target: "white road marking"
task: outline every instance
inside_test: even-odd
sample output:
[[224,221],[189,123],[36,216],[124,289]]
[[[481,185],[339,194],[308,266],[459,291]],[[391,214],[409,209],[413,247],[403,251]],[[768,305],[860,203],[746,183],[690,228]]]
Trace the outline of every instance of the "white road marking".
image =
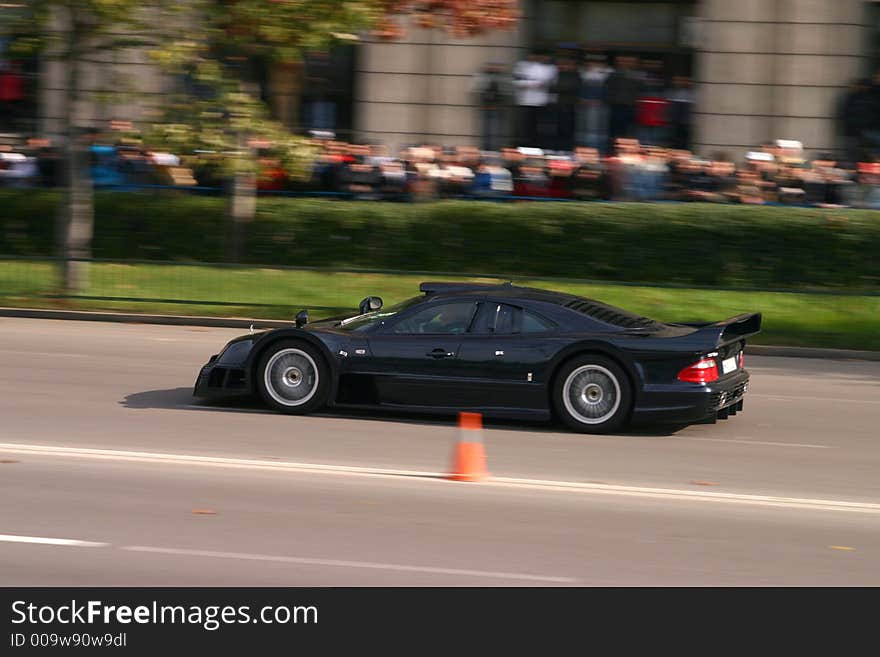
[[[299,557],[173,548],[146,546],[121,546],[121,550],[136,552],[235,559],[257,561],[286,563],[302,565],[340,567],[426,573],[448,575],[458,575],[491,578],[562,583],[572,583],[578,581],[574,578],[544,575],[436,567],[428,566]],[[6,542],[78,547],[109,547],[109,543],[69,539],[0,534],[0,542]]]
[[565,583],[572,583],[578,581],[574,578],[516,573],[435,567],[427,566],[326,559],[316,558],[258,554],[144,546],[125,546],[119,549],[135,552],[246,560],[285,563],[304,565],[385,570],[393,571],[429,573],[434,574],[473,576],[477,577]]
[[737,443],[751,445],[780,446],[785,447],[817,448],[820,449],[835,449],[839,447],[835,446],[812,444],[793,443],[781,442],[761,441],[745,439],[723,439],[705,438],[690,436],[677,436],[676,438],[684,440],[691,440],[703,442],[722,442]]
[[71,539],[40,537],[0,534],[0,542],[6,542],[23,543],[81,547],[106,547],[108,543],[86,541]]
[[247,459],[173,453],[161,453],[40,445],[5,443],[0,443],[0,452],[106,460],[143,462],[253,469],[262,469],[376,476],[394,476],[442,477],[444,473],[376,468],[357,466],[349,466],[255,459]]
[[36,356],[55,357],[78,358],[84,358],[88,357],[86,354],[59,352],[29,351],[0,349],[0,354],[7,354],[21,356]]
[[846,398],[830,398],[824,397],[802,396],[765,395],[761,394],[748,393],[747,398],[756,398],[769,399],[781,401],[813,401],[833,404],[834,403],[878,404],[880,404],[880,400],[869,400]]
[[642,498],[702,502],[728,503],[812,510],[861,512],[880,515],[880,504],[854,501],[743,494],[562,481],[499,477],[492,478],[484,482],[458,483],[446,479],[446,473],[335,465],[162,453],[137,452],[99,449],[5,443],[0,443],[0,452],[119,461],[141,462],[296,472],[319,474],[358,476],[381,478],[420,478],[427,482],[460,487],[495,487],[618,495]]
[[497,485],[549,490],[576,490],[587,492],[670,500],[710,502],[724,502],[747,505],[779,507],[790,509],[837,511],[848,511],[875,514],[880,514],[880,504],[874,503],[824,499],[798,498],[731,493],[721,493],[674,489],[655,488],[568,482],[560,482],[500,477],[488,481],[482,484],[488,486]]

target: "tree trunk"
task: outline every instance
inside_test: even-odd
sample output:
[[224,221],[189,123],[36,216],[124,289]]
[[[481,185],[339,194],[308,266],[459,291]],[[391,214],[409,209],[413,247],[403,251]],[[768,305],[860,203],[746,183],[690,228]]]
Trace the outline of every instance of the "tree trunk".
[[68,178],[66,222],[64,234],[64,268],[63,277],[65,294],[81,294],[87,291],[89,286],[89,264],[86,260],[92,257],[91,245],[93,234],[93,192],[90,174],[89,142],[81,135],[74,133],[71,137],[68,147]]
[[82,62],[83,34],[72,9],[69,16],[68,35],[68,74],[65,115],[67,184],[66,189],[66,202],[60,222],[63,228],[60,232],[61,244],[59,250],[62,256],[62,277],[64,293],[69,295],[85,293],[89,285],[89,263],[83,259],[91,259],[91,246],[93,234],[93,189],[90,171],[90,143],[79,127],[77,105]]
[[[239,170],[234,173],[231,185],[227,211],[228,231],[227,248],[228,257],[231,262],[240,262],[243,258],[248,224],[254,220],[256,212],[256,175],[252,172]],[[247,152],[248,148],[245,134],[240,134],[238,138],[238,147],[240,152]]]

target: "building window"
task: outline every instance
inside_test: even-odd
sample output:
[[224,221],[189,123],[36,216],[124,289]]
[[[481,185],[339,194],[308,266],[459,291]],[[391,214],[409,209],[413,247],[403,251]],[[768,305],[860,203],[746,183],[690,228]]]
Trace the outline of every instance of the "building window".
[[664,61],[668,75],[691,75],[693,66],[693,22],[696,15],[696,3],[691,0],[676,2],[629,2],[617,0],[531,0],[527,14],[527,30],[531,47],[553,50],[558,48],[605,52],[611,61],[617,54],[632,54]]
[[338,45],[329,51],[310,51],[304,59],[303,73],[304,77],[299,109],[299,118],[297,128],[300,132],[321,131],[331,132],[343,139],[350,139],[353,125],[353,103],[355,47],[350,45]]

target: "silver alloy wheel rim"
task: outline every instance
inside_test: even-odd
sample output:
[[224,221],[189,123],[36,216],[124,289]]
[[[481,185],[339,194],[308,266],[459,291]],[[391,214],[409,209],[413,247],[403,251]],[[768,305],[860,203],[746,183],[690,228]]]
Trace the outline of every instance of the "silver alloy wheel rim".
[[292,348],[286,348],[274,353],[265,366],[263,374],[265,387],[270,396],[278,403],[285,406],[292,407],[303,405],[311,399],[317,390],[319,379],[318,368],[310,355],[300,349]]
[[578,367],[569,374],[562,388],[562,401],[568,413],[580,422],[592,425],[601,424],[614,416],[620,405],[621,392],[619,383],[613,373],[603,366],[591,364]]

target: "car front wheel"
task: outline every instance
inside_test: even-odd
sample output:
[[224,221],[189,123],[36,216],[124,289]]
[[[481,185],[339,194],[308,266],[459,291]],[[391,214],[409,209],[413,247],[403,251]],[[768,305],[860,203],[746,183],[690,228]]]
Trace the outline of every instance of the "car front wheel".
[[629,381],[621,367],[611,360],[600,356],[584,355],[573,359],[564,365],[556,377],[553,390],[553,405],[560,419],[570,428],[581,433],[608,433],[618,429],[627,421],[632,405],[632,393]]
[[325,405],[329,387],[329,371],[323,358],[313,346],[299,341],[281,341],[270,346],[259,358],[255,373],[256,383],[261,396],[268,405],[276,410],[290,414],[305,414],[317,410]]

